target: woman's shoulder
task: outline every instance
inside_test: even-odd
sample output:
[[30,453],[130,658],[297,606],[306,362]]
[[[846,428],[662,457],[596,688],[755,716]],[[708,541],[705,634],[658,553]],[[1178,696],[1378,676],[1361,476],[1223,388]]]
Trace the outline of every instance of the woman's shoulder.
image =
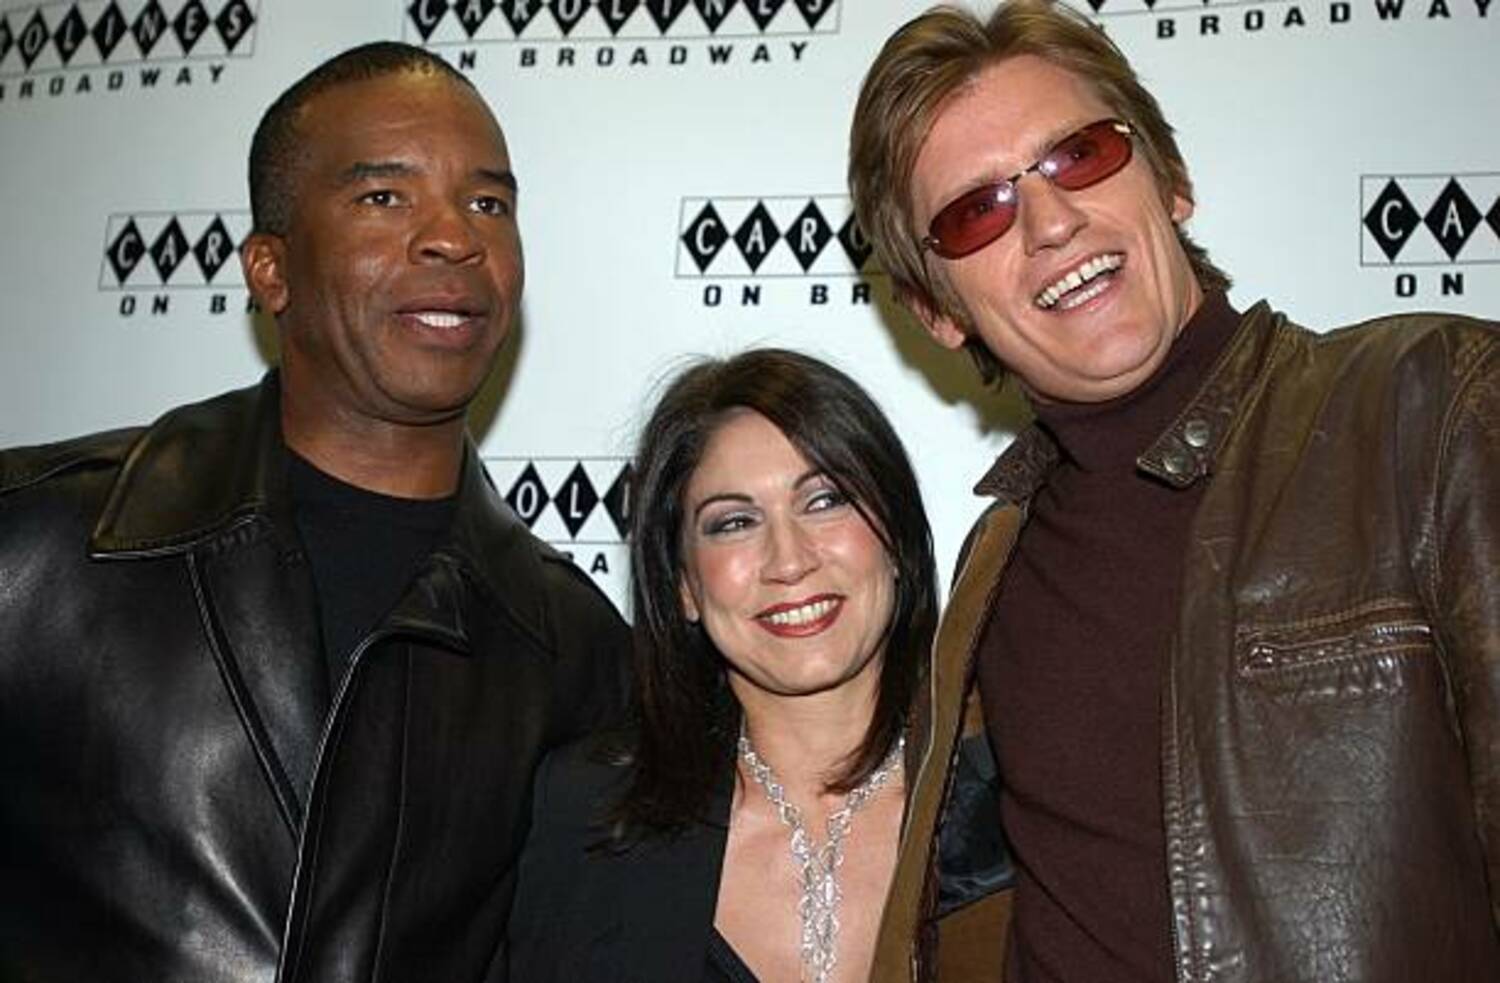
[[602,833],[603,825],[626,792],[631,770],[628,761],[629,738],[627,734],[611,731],[588,735],[558,747],[547,754],[538,770],[535,785],[534,819],[536,823],[572,830],[596,828]]

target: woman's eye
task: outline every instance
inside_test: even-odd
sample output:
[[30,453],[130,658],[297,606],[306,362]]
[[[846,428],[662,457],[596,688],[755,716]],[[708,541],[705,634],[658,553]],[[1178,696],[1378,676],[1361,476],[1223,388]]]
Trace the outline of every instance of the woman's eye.
[[848,497],[836,488],[827,488],[816,492],[808,500],[807,507],[808,511],[822,511],[848,504]]
[[753,517],[740,513],[732,513],[712,518],[704,524],[704,532],[710,536],[727,534],[741,531],[753,525]]

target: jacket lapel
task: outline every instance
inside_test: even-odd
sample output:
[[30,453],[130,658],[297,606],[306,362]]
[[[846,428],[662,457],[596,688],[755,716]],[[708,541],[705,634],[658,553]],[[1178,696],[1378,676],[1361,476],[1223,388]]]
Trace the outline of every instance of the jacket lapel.
[[300,552],[282,547],[267,522],[247,523],[222,537],[214,549],[195,552],[189,559],[202,616],[219,670],[293,837],[298,835],[321,735],[330,702],[327,671],[322,653],[311,577]]
[[991,508],[971,544],[935,639],[927,695],[913,722],[913,733],[923,736],[920,763],[911,786],[895,869],[882,918],[870,980],[882,983],[916,980],[916,947],[932,870],[934,837],[962,721],[971,657],[986,619],[1003,569],[1020,528],[1020,511],[1014,507]]
[[197,606],[215,662],[293,839],[299,834],[304,801],[329,700],[311,577],[286,509],[285,452],[281,442],[279,385],[273,372],[260,385],[172,411],[147,430],[132,448],[91,537],[90,554],[100,561],[123,562],[181,557],[190,567]]
[[734,779],[731,773],[713,802],[712,815],[673,838],[653,840],[619,857],[619,868],[620,930],[615,936],[620,967],[629,967],[624,979],[639,980],[699,979],[707,958],[708,940],[712,931],[728,829],[728,815]]

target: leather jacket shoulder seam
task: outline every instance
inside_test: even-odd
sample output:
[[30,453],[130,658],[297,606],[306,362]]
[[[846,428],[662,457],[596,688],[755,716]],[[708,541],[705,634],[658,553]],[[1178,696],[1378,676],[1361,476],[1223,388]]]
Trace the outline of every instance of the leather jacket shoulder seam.
[[103,432],[47,445],[13,449],[0,453],[0,496],[40,484],[57,477],[89,466],[105,466],[117,468],[123,463],[130,447],[142,431],[138,426]]
[[[1466,398],[1478,380],[1496,372],[1497,351],[1500,345],[1490,344],[1476,357],[1455,386],[1453,395],[1447,405],[1439,431],[1439,441],[1430,494],[1425,496],[1431,510],[1429,518],[1434,529],[1441,528],[1441,518],[1439,514],[1442,504],[1438,489],[1443,486],[1443,479],[1455,434],[1463,420],[1472,415],[1472,410],[1467,404]],[[1439,596],[1442,570],[1445,562],[1441,542],[1441,537],[1437,537],[1426,582],[1429,601]],[[1500,386],[1500,381],[1494,381],[1495,386]]]

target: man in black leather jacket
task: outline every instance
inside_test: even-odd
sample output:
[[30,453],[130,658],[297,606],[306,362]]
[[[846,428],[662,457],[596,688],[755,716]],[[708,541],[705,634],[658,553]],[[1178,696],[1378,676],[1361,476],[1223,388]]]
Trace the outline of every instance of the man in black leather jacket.
[[171,411],[153,425],[0,454],[0,975],[8,981],[466,981],[500,977],[515,855],[524,837],[533,766],[549,748],[611,719],[621,700],[626,632],[612,607],[571,563],[536,540],[496,495],[465,432],[464,414],[513,324],[523,278],[513,178],[500,128],[470,83],[431,54],[385,42],[343,53],[289,89],[263,118],[250,155],[255,230],[242,251],[247,283],[279,325],[282,365],[258,386]]

